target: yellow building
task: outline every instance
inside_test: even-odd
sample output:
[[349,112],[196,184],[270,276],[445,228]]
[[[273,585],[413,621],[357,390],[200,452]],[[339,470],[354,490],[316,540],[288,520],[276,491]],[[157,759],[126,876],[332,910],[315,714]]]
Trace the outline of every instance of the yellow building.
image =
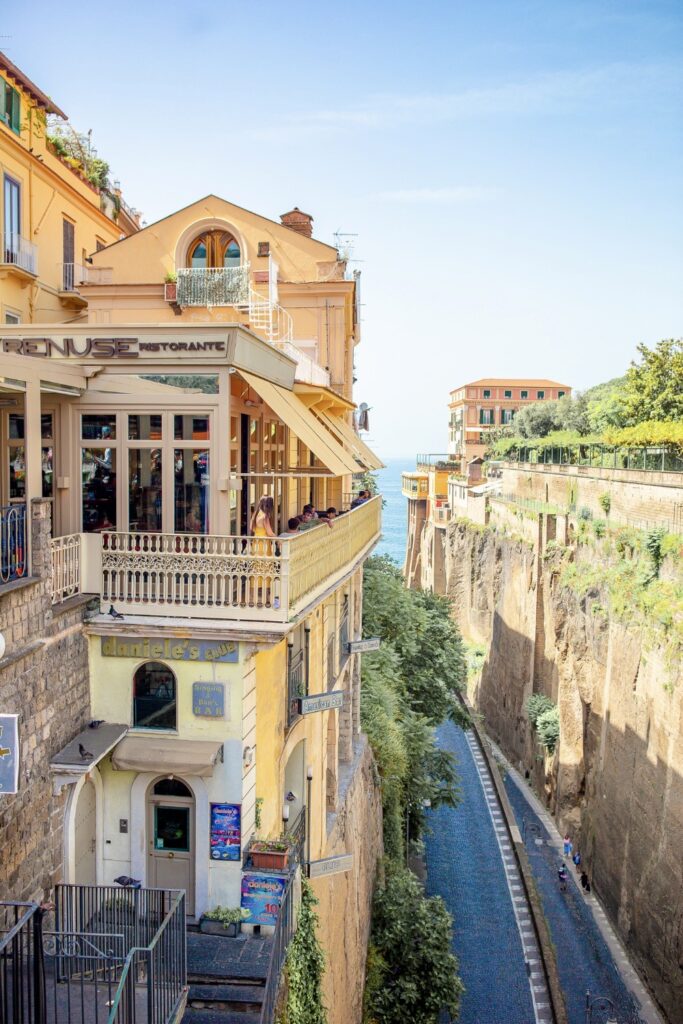
[[[56,606],[84,593],[99,599],[87,623],[92,717],[103,724],[77,738],[54,758],[55,786],[70,788],[65,821],[64,875],[67,881],[107,884],[125,874],[147,885],[186,889],[188,913],[195,917],[218,904],[251,906],[243,888],[260,877],[249,857],[252,840],[290,833],[289,867],[322,860],[321,875],[335,866],[324,858],[350,854],[342,874],[314,881],[323,901],[323,938],[351,899],[368,907],[381,822],[375,793],[356,794],[364,752],[360,731],[360,656],[352,646],[361,637],[362,567],[380,536],[381,497],[350,510],[353,475],[382,465],[354,432],[351,393],[353,349],[358,340],[357,285],[333,249],[309,237],[310,217],[294,210],[279,224],[211,196],[94,254],[91,273],[80,291],[87,305],[79,323],[3,327],[0,331],[1,445],[6,455],[0,502],[13,513],[42,498],[52,503],[52,594]],[[309,502],[323,514],[333,506],[340,514],[303,532],[287,533],[287,522]],[[273,498],[273,537],[253,536],[252,512],[263,495]],[[335,968],[327,990],[348,1017],[349,981]],[[24,575],[31,572],[26,530],[21,545]],[[357,847],[348,823],[360,815]],[[356,944],[361,970],[367,934]],[[251,924],[267,924],[251,909]]]
[[139,217],[122,202],[119,189],[107,194],[89,181],[82,169],[67,161],[48,137],[47,116],[67,120],[62,110],[0,51],[0,160],[2,167],[2,249],[0,253],[0,317],[3,324],[56,322],[73,319],[86,304],[79,292],[81,283],[88,278],[90,254],[136,231]]

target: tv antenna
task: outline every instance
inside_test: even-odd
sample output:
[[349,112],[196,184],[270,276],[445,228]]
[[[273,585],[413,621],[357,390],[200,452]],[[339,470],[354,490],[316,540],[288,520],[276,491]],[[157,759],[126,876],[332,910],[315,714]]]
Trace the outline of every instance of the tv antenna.
[[358,236],[358,233],[353,233],[338,231],[334,232],[334,242],[339,254],[339,259],[348,262],[353,261],[353,254]]

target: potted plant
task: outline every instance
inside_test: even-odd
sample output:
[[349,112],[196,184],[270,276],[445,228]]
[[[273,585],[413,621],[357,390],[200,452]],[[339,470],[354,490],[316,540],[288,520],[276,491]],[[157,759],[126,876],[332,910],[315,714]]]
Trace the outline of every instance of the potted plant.
[[177,300],[177,274],[174,272],[170,272],[166,274],[164,281],[164,295],[165,301],[175,303]]
[[219,905],[212,910],[205,912],[200,919],[200,930],[203,933],[235,938],[240,932],[241,922],[249,915],[239,907],[233,908]]
[[253,842],[250,848],[250,855],[254,867],[259,869],[276,870],[282,871],[288,867],[290,851],[290,844],[286,836],[281,838],[264,840],[258,839]]

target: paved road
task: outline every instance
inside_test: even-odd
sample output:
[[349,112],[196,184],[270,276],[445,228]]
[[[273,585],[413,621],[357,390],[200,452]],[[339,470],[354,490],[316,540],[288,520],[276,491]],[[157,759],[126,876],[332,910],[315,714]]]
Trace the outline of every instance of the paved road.
[[[559,890],[557,870],[562,857],[557,847],[557,836],[551,834],[530,802],[522,783],[508,773],[505,778],[505,787],[523,838],[557,954],[558,970],[567,1008],[569,1024],[585,1024],[585,1000],[587,991],[610,999],[617,1010],[616,1019],[627,1022],[637,1019],[633,1017],[633,1001],[582,892],[577,886],[569,884],[565,893]],[[593,1019],[601,1024],[606,1018],[595,1012]],[[575,870],[571,863],[567,866]]]
[[[525,902],[515,881],[513,860],[493,791],[472,736],[449,722],[439,727],[437,734],[440,745],[456,754],[463,798],[456,809],[440,807],[429,814],[429,823],[433,834],[426,839],[427,893],[441,895],[454,919],[453,949],[460,961],[460,971],[466,990],[461,1003],[460,1024],[532,1024],[536,1020],[547,1020],[549,1011],[536,955],[523,948],[533,941]],[[527,973],[526,959],[530,960],[531,979]]]

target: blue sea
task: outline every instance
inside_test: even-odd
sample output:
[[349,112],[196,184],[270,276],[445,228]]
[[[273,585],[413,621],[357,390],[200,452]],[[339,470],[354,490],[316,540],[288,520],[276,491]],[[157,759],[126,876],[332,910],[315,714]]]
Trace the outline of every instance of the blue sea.
[[401,494],[401,473],[415,470],[415,455],[410,458],[401,458],[385,459],[386,467],[377,473],[378,487],[385,503],[383,510],[383,533],[381,541],[375,550],[377,554],[388,555],[402,567],[405,559],[407,534],[407,499]]

